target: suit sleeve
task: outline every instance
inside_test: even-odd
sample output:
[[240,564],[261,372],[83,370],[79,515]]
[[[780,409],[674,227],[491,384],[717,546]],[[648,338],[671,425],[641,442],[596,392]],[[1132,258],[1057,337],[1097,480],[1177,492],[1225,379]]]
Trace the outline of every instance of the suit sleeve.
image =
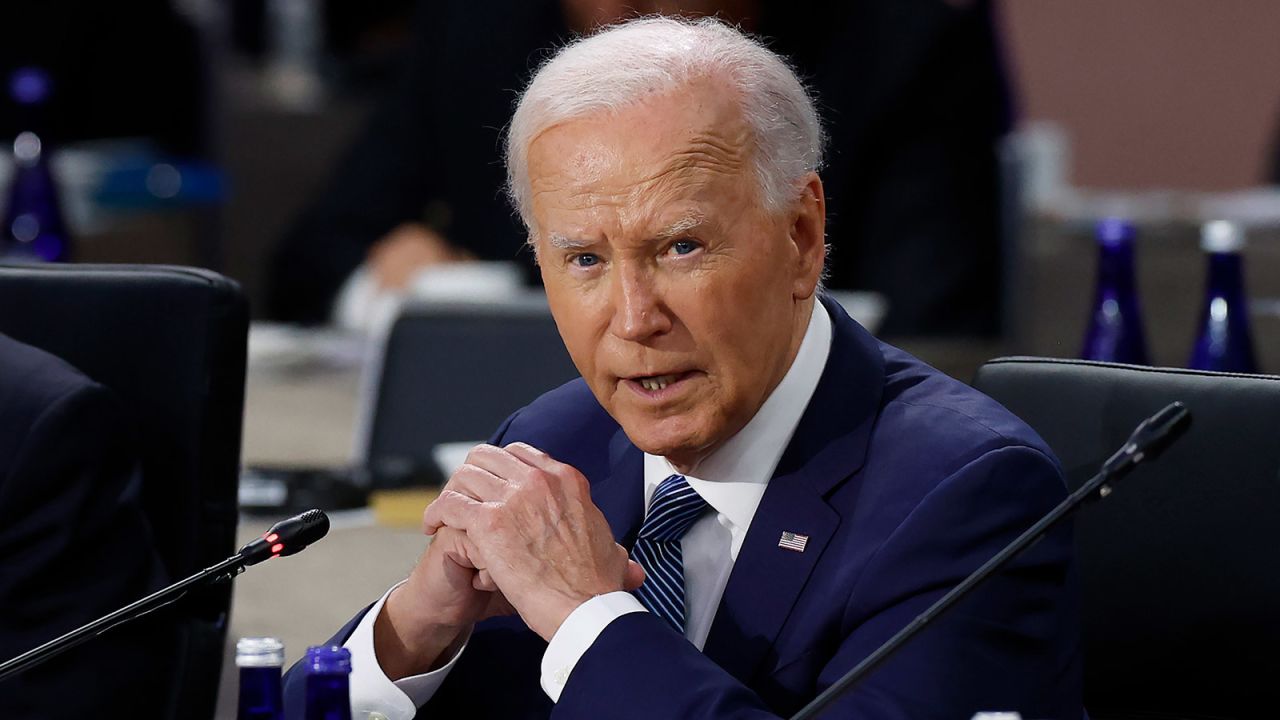
[[[141,509],[140,482],[128,432],[114,397],[102,386],[86,384],[66,393],[41,411],[26,431],[7,477],[0,480],[0,654],[5,660],[136,600],[163,584],[166,575],[154,548],[150,528]],[[0,717],[82,717],[125,712],[166,684],[167,643],[173,641],[160,614],[115,630],[0,684]],[[80,682],[90,683],[93,692],[69,693],[59,691]]]
[[[647,614],[626,615],[610,624],[576,666],[553,713],[555,718],[651,718],[655,717],[760,719],[789,716],[834,682],[1063,499],[1066,491],[1055,464],[1044,454],[1026,447],[1008,447],[983,454],[944,480],[913,509],[867,564],[849,597],[830,599],[845,606],[833,641],[759,671],[748,689],[676,634],[661,631],[659,620]],[[1046,538],[924,631],[827,712],[832,717],[874,719],[970,717],[977,710],[1018,710],[1031,717],[1080,718],[1073,622],[1062,621],[1074,608],[1069,530],[1063,528]],[[826,572],[833,572],[841,557],[823,557]]]

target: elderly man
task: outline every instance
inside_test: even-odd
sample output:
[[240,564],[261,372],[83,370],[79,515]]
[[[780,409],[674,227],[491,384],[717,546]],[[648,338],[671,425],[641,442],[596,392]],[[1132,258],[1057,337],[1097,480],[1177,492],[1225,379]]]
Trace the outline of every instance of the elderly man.
[[[534,244],[555,320],[582,378],[547,394],[508,419],[488,444],[476,447],[423,517],[432,542],[412,574],[335,637],[354,651],[353,705],[392,717],[769,718],[795,712],[1060,500],[1066,491],[1053,457],[1032,431],[991,400],[873,338],[819,292],[825,248],[820,126],[804,88],[780,58],[723,23],[652,18],[618,26],[566,47],[540,69],[519,101],[507,138],[510,190]],[[966,718],[981,709],[1017,709],[1034,717],[1081,718],[1077,599],[1068,532],[1051,536],[960,605],[839,703],[831,718]],[[294,671],[288,689],[297,713],[302,682]]]

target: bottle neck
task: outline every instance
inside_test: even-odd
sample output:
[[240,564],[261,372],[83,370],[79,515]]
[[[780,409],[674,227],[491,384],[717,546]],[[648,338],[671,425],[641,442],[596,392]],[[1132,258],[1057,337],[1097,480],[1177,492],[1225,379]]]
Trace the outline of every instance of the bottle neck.
[[1135,291],[1135,272],[1133,248],[1131,243],[1121,242],[1119,243],[1100,243],[1099,249],[1097,293],[1099,297],[1114,296],[1132,296]]
[[265,667],[240,667],[240,688],[237,720],[283,720],[281,666],[267,666]]
[[1208,272],[1206,290],[1208,296],[1225,298],[1229,301],[1243,297],[1242,257],[1237,253],[1209,253],[1208,258]]
[[1093,306],[1081,354],[1084,359],[1137,364],[1147,364],[1148,360],[1135,280],[1134,250],[1130,239],[1121,238],[1100,240],[1099,245],[1097,281]]
[[346,672],[338,673],[313,673],[308,675],[306,685],[306,720],[351,720],[349,685],[349,676]]
[[1239,253],[1209,253],[1206,290],[1201,313],[1200,327],[1189,362],[1190,367],[1205,370],[1249,373],[1258,372],[1249,325],[1248,310],[1243,283],[1243,261]]

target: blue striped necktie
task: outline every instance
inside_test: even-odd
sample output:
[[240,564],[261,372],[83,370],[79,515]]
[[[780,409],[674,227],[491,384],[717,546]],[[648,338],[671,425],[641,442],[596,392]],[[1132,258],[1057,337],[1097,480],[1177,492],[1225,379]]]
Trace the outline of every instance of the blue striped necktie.
[[685,624],[685,593],[681,538],[709,506],[687,482],[683,475],[674,474],[662,481],[655,490],[632,552],[633,559],[645,569],[647,579],[633,593],[650,612],[663,618],[683,635]]

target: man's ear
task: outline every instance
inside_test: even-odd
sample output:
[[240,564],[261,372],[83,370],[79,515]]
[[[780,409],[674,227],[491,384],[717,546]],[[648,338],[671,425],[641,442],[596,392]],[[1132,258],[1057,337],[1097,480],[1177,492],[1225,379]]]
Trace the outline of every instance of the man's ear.
[[790,238],[796,252],[795,283],[793,287],[794,298],[801,300],[806,299],[815,293],[823,273],[827,250],[825,238],[825,197],[822,181],[815,172],[811,172],[804,178],[799,198],[793,207],[792,224],[790,230]]

